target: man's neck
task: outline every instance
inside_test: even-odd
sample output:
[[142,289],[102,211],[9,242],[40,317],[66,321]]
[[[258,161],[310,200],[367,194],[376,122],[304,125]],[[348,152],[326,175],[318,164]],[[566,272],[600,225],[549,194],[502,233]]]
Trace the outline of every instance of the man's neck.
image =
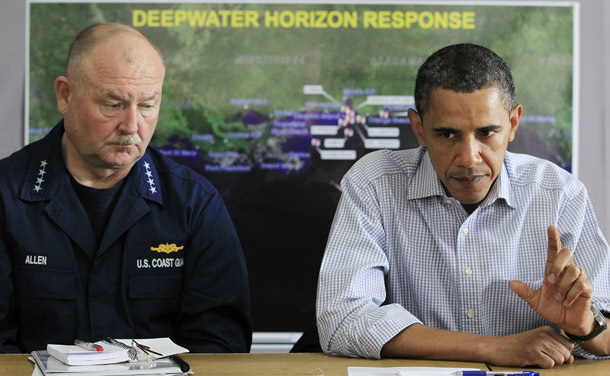
[[113,187],[122,181],[128,174],[131,168],[124,168],[120,170],[97,169],[92,171],[88,170],[83,170],[75,168],[71,169],[69,163],[66,161],[66,166],[69,172],[76,181],[80,184],[88,187],[100,189],[104,189]]
[[473,213],[479,206],[480,205],[480,201],[479,203],[469,204],[461,204],[468,214],[469,215]]

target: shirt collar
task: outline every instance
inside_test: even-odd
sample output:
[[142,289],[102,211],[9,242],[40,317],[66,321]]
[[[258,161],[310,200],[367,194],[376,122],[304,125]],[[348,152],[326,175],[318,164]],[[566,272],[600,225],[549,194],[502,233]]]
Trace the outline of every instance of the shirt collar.
[[[411,180],[407,196],[409,200],[436,196],[447,197],[444,188],[433,167],[428,153],[425,147],[421,147],[422,153],[419,165]],[[489,193],[480,205],[481,208],[492,204],[499,199],[503,199],[509,207],[514,207],[511,200],[511,193],[510,180],[505,163],[503,163],[501,171],[498,177],[492,186]]]
[[434,196],[445,196],[444,188],[433,167],[428,153],[425,147],[420,147],[421,153],[420,163],[416,170],[416,171],[411,180],[407,195],[407,199],[419,199]]
[[515,207],[512,203],[511,196],[511,189],[510,180],[505,163],[503,163],[502,166],[501,171],[486,197],[481,203],[478,207],[484,207],[488,206],[501,199],[510,207]]
[[[54,198],[63,183],[70,184],[69,177],[61,152],[61,139],[64,132],[64,124],[62,119],[43,139],[32,145],[33,155],[29,165],[25,180],[21,190],[21,199],[28,201],[45,201]],[[144,155],[134,166],[126,178],[126,183],[132,182],[141,197],[163,204],[161,189],[158,174],[148,149]]]

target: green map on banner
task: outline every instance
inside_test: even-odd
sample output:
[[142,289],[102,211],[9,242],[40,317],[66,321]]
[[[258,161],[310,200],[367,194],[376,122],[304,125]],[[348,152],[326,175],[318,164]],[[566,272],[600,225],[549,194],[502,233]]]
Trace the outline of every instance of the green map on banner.
[[[63,73],[69,45],[77,32],[92,23],[111,21],[132,25],[151,39],[162,50],[167,68],[159,122],[151,144],[167,156],[202,173],[221,191],[235,223],[249,264],[253,294],[255,322],[263,322],[264,311],[255,305],[278,305],[270,297],[286,295],[282,288],[299,289],[296,279],[311,285],[295,303],[302,308],[287,313],[295,320],[308,318],[311,310],[302,307],[315,298],[317,269],[339,197],[339,181],[350,166],[365,153],[380,149],[404,149],[418,146],[405,113],[413,104],[414,83],[417,70],[427,56],[448,44],[468,42],[487,46],[504,58],[514,73],[518,102],[523,104],[524,112],[519,130],[508,150],[538,155],[572,171],[574,44],[574,10],[572,6],[475,5],[434,2],[411,4],[407,1],[393,4],[365,3],[194,3],[73,3],[29,2],[28,142],[42,138],[61,118],[56,107],[53,80]],[[268,316],[268,323],[259,325],[258,330],[291,330],[293,325]],[[272,265],[312,265],[295,278],[295,269],[277,270]]]

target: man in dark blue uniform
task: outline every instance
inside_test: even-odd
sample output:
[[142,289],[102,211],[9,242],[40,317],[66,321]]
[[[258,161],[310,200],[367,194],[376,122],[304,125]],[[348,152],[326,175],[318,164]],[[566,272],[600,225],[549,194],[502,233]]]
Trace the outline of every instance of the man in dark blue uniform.
[[148,146],[157,122],[165,67],[159,51],[138,31],[120,24],[96,24],[81,31],[70,47],[66,76],[59,76],[54,83],[58,109],[64,118],[44,139],[29,145],[0,162],[0,352],[27,352],[46,348],[47,343],[73,343],[74,339],[99,340],[109,336],[117,338],[170,337],[193,352],[248,352],[251,344],[250,302],[246,265],[235,230],[219,193],[206,179],[189,169],[172,162]]

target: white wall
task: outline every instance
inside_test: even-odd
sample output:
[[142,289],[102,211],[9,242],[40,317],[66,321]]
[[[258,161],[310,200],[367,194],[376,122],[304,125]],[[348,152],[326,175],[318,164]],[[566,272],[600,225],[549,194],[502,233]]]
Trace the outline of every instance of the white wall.
[[0,159],[23,147],[24,119],[25,63],[25,0],[14,0],[0,2],[0,118]]
[[602,230],[607,239],[610,239],[610,205],[608,201],[610,185],[610,156],[606,149],[610,144],[610,120],[608,111],[610,103],[610,73],[605,67],[610,63],[610,57],[608,53],[610,45],[610,28],[607,24],[610,20],[610,3],[603,0],[580,0],[581,18],[580,59],[581,63],[580,76],[580,121],[579,146],[579,177],[587,187]]
[[[606,152],[606,145],[610,146],[610,121],[607,109],[610,108],[610,74],[605,67],[610,66],[610,4],[603,0],[580,0],[581,16],[581,69],[579,161],[579,176],[588,189],[602,229],[607,238],[610,236],[610,201],[606,197],[610,187],[610,152]],[[0,125],[0,159],[17,150],[23,145],[23,141],[25,58],[25,0],[12,0],[0,2],[0,111],[2,118]],[[547,1],[542,2],[562,3],[557,0]],[[513,0],[518,3],[523,0]]]

